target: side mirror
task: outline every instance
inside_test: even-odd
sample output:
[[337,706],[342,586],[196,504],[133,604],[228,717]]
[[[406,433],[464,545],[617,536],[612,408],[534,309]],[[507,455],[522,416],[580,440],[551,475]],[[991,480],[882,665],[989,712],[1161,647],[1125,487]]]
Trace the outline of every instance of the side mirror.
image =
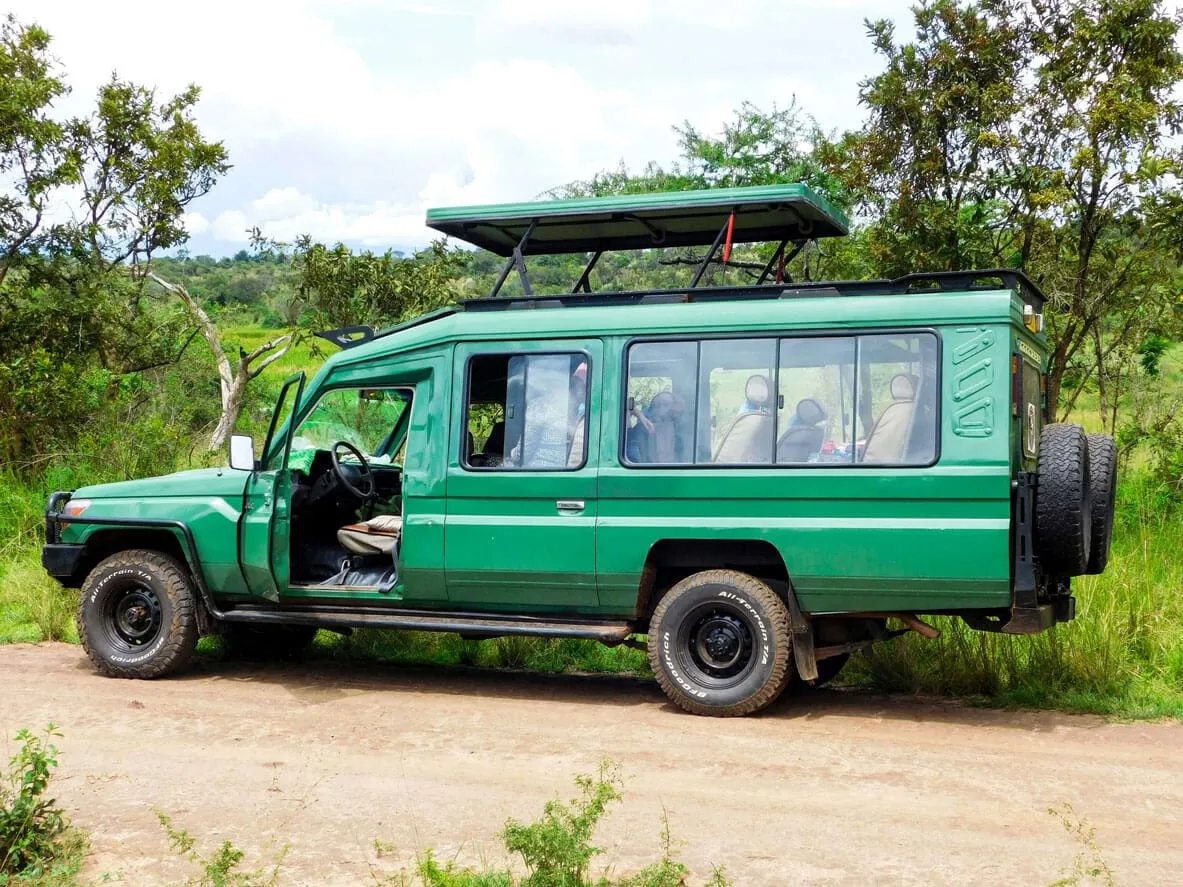
[[253,471],[256,466],[254,454],[254,446],[252,437],[248,435],[233,434],[230,438],[229,455],[230,467],[235,470]]

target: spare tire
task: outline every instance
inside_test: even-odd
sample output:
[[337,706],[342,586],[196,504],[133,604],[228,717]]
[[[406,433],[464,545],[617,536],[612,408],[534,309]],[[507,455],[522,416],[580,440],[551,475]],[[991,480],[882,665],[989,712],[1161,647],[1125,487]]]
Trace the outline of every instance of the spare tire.
[[1046,575],[1056,577],[1076,576],[1085,572],[1091,553],[1092,520],[1090,486],[1089,443],[1083,430],[1079,425],[1058,423],[1045,426],[1042,430],[1039,448],[1038,479],[1035,506],[1035,551]]
[[1090,553],[1085,573],[1091,575],[1103,573],[1108,561],[1114,516],[1117,479],[1117,453],[1114,438],[1105,434],[1096,433],[1087,435],[1090,465],[1090,481],[1092,517]]

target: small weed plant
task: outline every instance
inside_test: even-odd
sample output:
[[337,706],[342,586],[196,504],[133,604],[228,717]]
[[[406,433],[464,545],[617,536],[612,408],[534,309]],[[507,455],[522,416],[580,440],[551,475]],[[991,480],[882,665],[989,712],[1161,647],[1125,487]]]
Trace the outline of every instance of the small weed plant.
[[1050,887],[1081,887],[1081,885],[1102,885],[1102,887],[1115,887],[1115,876],[1103,856],[1096,842],[1095,829],[1084,817],[1078,815],[1071,804],[1066,803],[1058,808],[1049,808],[1048,813],[1057,819],[1077,843],[1077,851],[1071,871],[1053,883]]
[[245,856],[245,852],[229,841],[224,841],[216,850],[203,857],[196,848],[196,839],[186,831],[175,827],[170,817],[157,810],[157,816],[168,837],[171,849],[192,863],[198,871],[185,882],[186,887],[276,887],[279,883],[279,873],[286,850],[282,851],[268,870],[261,868],[246,870],[241,868]]
[[79,871],[86,848],[86,840],[71,827],[66,815],[47,793],[53,772],[58,766],[57,749],[52,740],[62,737],[55,725],[51,724],[39,735],[23,729],[14,736],[20,747],[10,760],[7,770],[0,775],[0,885],[20,884],[71,884]]
[[[609,762],[604,762],[596,775],[582,775],[575,778],[580,796],[564,802],[558,799],[547,802],[539,819],[526,825],[510,818],[500,835],[507,851],[521,857],[527,873],[521,880],[505,869],[480,871],[459,867],[453,860],[442,864],[429,849],[419,861],[415,870],[422,887],[684,887],[691,872],[673,857],[673,842],[668,817],[663,816],[662,858],[633,875],[617,879],[607,874],[593,879],[590,872],[594,858],[604,852],[592,843],[594,832],[612,804],[621,800],[623,783],[619,770]],[[714,869],[707,887],[731,887],[722,869]],[[409,887],[413,883],[401,874],[385,883]]]

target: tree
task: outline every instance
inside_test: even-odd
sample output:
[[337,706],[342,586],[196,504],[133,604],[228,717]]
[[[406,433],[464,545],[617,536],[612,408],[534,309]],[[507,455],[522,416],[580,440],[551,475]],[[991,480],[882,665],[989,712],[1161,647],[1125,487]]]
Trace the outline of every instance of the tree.
[[[0,29],[0,170],[6,185],[0,196],[0,430],[0,453],[10,457],[59,445],[78,432],[80,418],[120,396],[124,379],[176,362],[189,340],[190,315],[145,286],[145,276],[126,272],[151,261],[155,253],[184,243],[183,214],[188,203],[207,192],[228,166],[223,145],[203,139],[191,113],[200,95],[196,87],[159,103],[154,91],[114,78],[100,89],[92,113],[62,121],[53,115],[53,104],[67,89],[49,50],[50,38],[40,27],[21,25],[10,17]],[[48,221],[50,206],[74,210],[71,221]]]
[[269,366],[284,357],[299,339],[298,332],[284,334],[262,344],[248,352],[242,350],[233,369],[222,344],[217,327],[198,301],[189,292],[185,286],[165,280],[150,270],[145,276],[166,291],[178,297],[197,321],[200,332],[205,339],[214,358],[218,373],[222,412],[209,441],[209,450],[218,450],[223,446],[234,428],[243,409],[248,384],[257,377]]
[[844,141],[845,173],[874,223],[868,235],[874,262],[885,273],[1001,265],[1023,268],[1040,282],[1050,298],[1049,331],[1053,342],[1048,395],[1052,406],[1065,416],[1090,376],[1104,384],[1136,369],[1138,346],[1147,335],[1171,321],[1175,264],[1163,260],[1181,235],[1167,223],[1183,160],[1174,136],[1183,124],[1183,109],[1175,92],[1183,80],[1183,58],[1176,44],[1183,18],[1165,11],[1160,0],[1015,0],[925,0],[915,9],[916,35],[911,43],[898,43],[889,22],[867,25],[886,69],[863,83],[861,98],[872,114],[863,130]]
[[298,295],[308,323],[318,329],[335,328],[359,324],[377,325],[395,323],[446,305],[454,299],[452,284],[454,276],[464,261],[464,255],[439,241],[407,258],[390,251],[380,255],[366,251],[355,253],[341,243],[329,248],[306,237],[296,243],[293,258],[299,277]]

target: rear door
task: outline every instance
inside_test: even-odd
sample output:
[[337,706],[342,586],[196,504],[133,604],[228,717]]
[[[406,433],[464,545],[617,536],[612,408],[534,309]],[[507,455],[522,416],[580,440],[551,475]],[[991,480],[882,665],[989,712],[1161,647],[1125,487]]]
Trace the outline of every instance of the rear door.
[[595,566],[599,429],[603,346],[599,339],[459,344],[454,357],[454,404],[447,486],[447,513],[445,523],[445,566],[449,600],[454,604],[545,612],[597,607]]

